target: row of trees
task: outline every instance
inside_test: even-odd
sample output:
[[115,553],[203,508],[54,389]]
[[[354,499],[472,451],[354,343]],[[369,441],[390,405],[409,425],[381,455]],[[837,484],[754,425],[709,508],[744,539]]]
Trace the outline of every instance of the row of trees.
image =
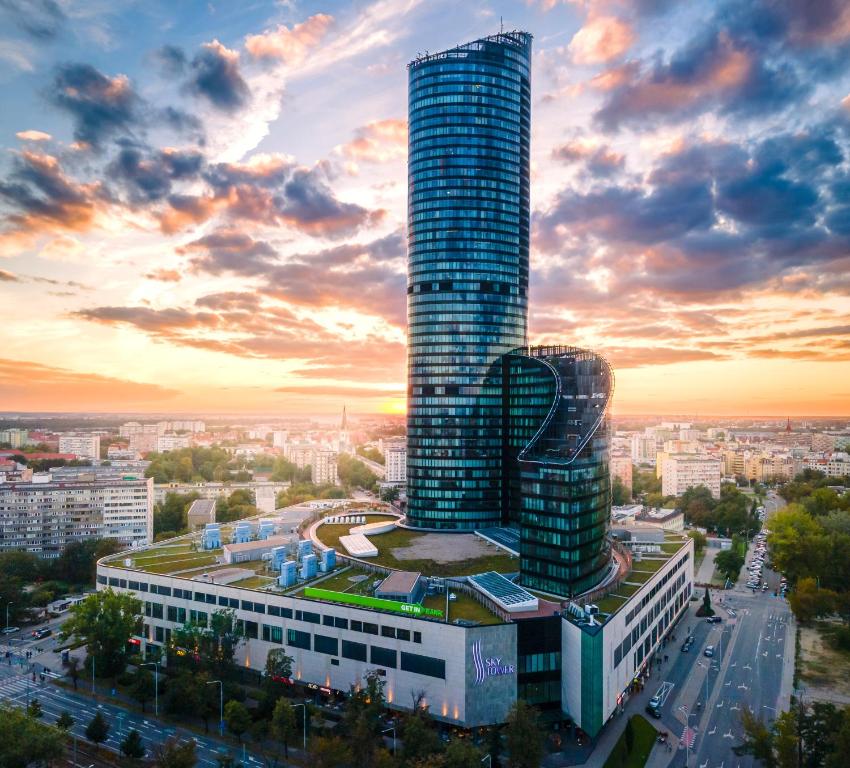
[[[251,479],[251,473],[247,471],[249,464],[247,460],[231,456],[227,451],[219,447],[193,447],[161,453],[150,453],[147,457],[151,462],[146,471],[146,477],[153,477],[155,483],[160,484],[172,482],[221,482],[234,479]],[[245,472],[244,476],[236,476],[240,472]]]
[[752,534],[760,529],[760,522],[756,511],[758,504],[757,499],[748,497],[732,484],[722,484],[719,499],[715,499],[708,488],[701,485],[689,489],[676,500],[676,510],[683,512],[687,523],[708,529],[727,536],[738,534]]

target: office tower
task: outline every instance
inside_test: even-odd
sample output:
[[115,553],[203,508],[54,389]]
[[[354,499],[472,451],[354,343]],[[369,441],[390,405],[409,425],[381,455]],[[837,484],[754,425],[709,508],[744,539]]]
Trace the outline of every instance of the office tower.
[[472,529],[502,522],[502,471],[504,430],[502,408],[501,356],[527,343],[527,295],[529,258],[530,34],[513,31],[484,38],[438,53],[422,56],[409,64],[408,446],[407,485],[407,523],[421,528]]

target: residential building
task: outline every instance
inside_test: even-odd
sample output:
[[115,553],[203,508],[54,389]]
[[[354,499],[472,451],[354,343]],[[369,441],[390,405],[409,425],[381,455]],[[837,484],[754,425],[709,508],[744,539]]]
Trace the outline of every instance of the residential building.
[[31,552],[45,559],[58,557],[69,543],[94,536],[116,539],[132,547],[149,543],[152,535],[153,501],[153,479],[127,480],[58,481],[43,475],[34,477],[30,482],[15,482],[0,484],[0,550],[19,550]]
[[59,452],[62,453],[74,454],[80,459],[100,460],[100,435],[70,433],[60,434],[59,443]]
[[631,445],[631,456],[633,463],[655,465],[657,448],[656,440],[654,435],[633,435]]
[[617,454],[610,455],[610,471],[612,480],[617,477],[626,489],[630,498],[632,493],[632,482],[633,464],[631,455]]
[[156,452],[160,453],[184,449],[190,447],[190,436],[187,434],[180,435],[171,433],[167,433],[162,435],[158,435],[156,439]]
[[339,484],[339,480],[337,470],[338,452],[334,450],[324,449],[315,449],[311,462],[311,474],[312,482],[318,485],[331,484],[335,485]]
[[0,430],[0,445],[8,445],[12,448],[15,449],[24,447],[27,443],[28,435],[27,430],[12,428],[8,429]]
[[714,498],[719,498],[720,491],[721,462],[718,458],[687,454],[679,454],[667,457],[664,462],[662,476],[662,495],[667,496],[681,496],[687,489],[702,485],[707,487]]
[[407,450],[406,443],[394,443],[390,445],[385,443],[384,460],[386,482],[396,484],[404,484],[406,481],[407,459]]
[[269,495],[273,496],[290,487],[290,481],[235,481],[225,482],[171,483],[154,485],[154,503],[163,503],[168,494],[188,495],[195,494],[202,498],[210,499],[225,498],[236,490],[249,490],[254,495],[256,507],[260,508],[260,499]]
[[300,443],[296,444],[289,444],[287,447],[287,457],[289,461],[295,464],[298,469],[303,469],[311,464],[315,448],[314,444],[306,443]]

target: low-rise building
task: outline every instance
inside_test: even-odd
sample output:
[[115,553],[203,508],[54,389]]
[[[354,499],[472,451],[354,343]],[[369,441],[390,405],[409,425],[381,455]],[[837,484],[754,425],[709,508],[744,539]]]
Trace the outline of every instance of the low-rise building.
[[191,504],[187,513],[187,525],[189,530],[192,531],[204,528],[205,524],[216,522],[216,501],[212,499],[196,499]]

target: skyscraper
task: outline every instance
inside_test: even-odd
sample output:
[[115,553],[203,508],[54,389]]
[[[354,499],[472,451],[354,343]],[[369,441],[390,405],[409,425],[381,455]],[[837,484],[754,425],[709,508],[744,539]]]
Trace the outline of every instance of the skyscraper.
[[502,522],[503,448],[504,437],[501,356],[527,343],[527,298],[529,262],[530,124],[530,68],[531,34],[510,31],[416,59],[409,66],[408,468],[407,472],[408,524],[422,528],[472,529]]

